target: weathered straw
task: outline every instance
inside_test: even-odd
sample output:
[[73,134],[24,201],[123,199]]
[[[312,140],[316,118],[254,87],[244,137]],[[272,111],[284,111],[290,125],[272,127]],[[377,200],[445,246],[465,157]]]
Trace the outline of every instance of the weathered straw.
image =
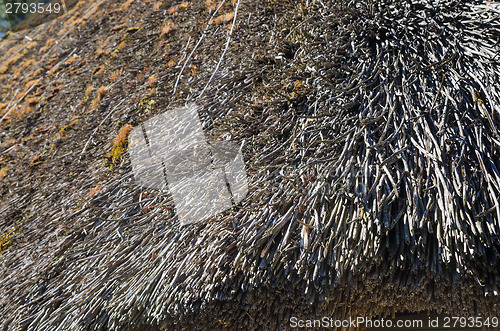
[[[278,45],[268,55],[249,60],[253,65],[241,68],[235,52],[225,55],[226,65],[203,98],[180,92],[171,98],[193,98],[200,106],[207,136],[243,139],[250,192],[241,205],[202,223],[180,227],[171,198],[161,192],[144,191],[134,183],[128,159],[109,177],[99,177],[99,170],[89,171],[87,178],[77,183],[82,191],[102,182],[104,189],[75,210],[47,209],[48,200],[60,206],[71,205],[71,198],[46,196],[40,191],[17,196],[1,211],[4,219],[16,219],[18,210],[29,211],[31,225],[51,220],[41,241],[37,228],[25,228],[23,248],[6,252],[0,261],[3,271],[0,275],[0,314],[7,317],[2,323],[10,328],[65,329],[131,329],[135,327],[186,328],[236,328],[255,329],[288,327],[290,315],[310,318],[388,315],[404,311],[432,311],[457,315],[498,315],[500,256],[500,138],[498,132],[500,125],[500,6],[479,1],[401,1],[378,1],[371,6],[355,1],[315,2],[301,12],[300,19],[284,13],[273,28],[260,25],[259,36]],[[264,15],[268,2],[250,8],[243,2],[239,17]],[[235,28],[234,40],[253,34]],[[58,191],[77,184],[53,182]],[[32,184],[45,187],[42,177]],[[178,79],[179,87],[191,83]],[[199,82],[200,92],[207,80]]]

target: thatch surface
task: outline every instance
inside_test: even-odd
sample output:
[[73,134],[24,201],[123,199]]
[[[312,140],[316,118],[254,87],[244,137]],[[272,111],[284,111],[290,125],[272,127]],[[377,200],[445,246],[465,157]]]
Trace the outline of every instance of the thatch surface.
[[[0,43],[1,117],[1,170],[0,236],[10,232],[0,256],[0,314],[7,329],[120,329],[144,326],[277,328],[288,326],[289,316],[373,316],[405,311],[431,311],[452,314],[500,315],[498,289],[500,235],[500,161],[499,157],[500,67],[500,6],[479,1],[378,1],[376,6],[344,2],[306,1],[299,3],[257,1],[240,3],[229,47],[213,80],[200,97],[224,49],[236,2],[225,4],[210,25],[212,1],[185,3],[130,0],[122,3],[107,1],[81,1],[69,15],[32,30],[33,42],[16,33]],[[169,197],[135,186],[126,152],[122,160],[110,157],[116,135],[125,124],[136,124],[190,100],[203,107],[200,113],[208,138],[242,141],[251,191],[239,206],[206,222],[180,227]],[[176,80],[186,60],[190,60],[176,86]]]

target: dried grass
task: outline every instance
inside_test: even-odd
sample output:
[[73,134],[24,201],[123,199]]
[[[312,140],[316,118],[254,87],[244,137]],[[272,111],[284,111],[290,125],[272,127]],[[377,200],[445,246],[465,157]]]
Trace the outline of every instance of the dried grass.
[[[31,224],[49,224],[43,237],[38,230],[29,230],[23,252],[38,252],[37,262],[20,266],[14,252],[4,254],[6,271],[18,278],[1,278],[0,313],[17,313],[5,325],[30,328],[122,329],[140,327],[208,329],[213,328],[278,329],[287,327],[291,315],[304,318],[390,315],[399,311],[433,311],[455,315],[499,315],[498,299],[500,264],[499,161],[500,83],[498,7],[474,1],[418,2],[408,1],[378,1],[373,7],[352,1],[335,2],[331,8],[322,0],[287,15],[286,3],[257,3],[239,18],[255,10],[254,18],[276,9],[276,27],[258,25],[245,33],[235,29],[234,41],[252,37],[255,48],[239,57],[238,51],[213,52],[214,39],[204,34],[209,46],[197,43],[182,61],[174,60],[181,67],[172,98],[192,98],[202,105],[201,115],[207,135],[218,138],[228,136],[246,140],[243,148],[251,191],[241,205],[204,223],[179,227],[170,196],[153,190],[145,191],[134,184],[124,147],[128,126],[121,128],[110,156],[122,155],[125,160],[106,177],[89,169],[85,183],[80,183],[85,196],[76,209],[67,210],[65,196],[58,203],[65,208],[51,208],[42,192],[19,194],[2,213],[8,219],[29,218]],[[197,62],[209,50],[212,66],[198,86],[182,74],[189,61],[197,58]],[[85,145],[83,154],[103,123],[116,113],[103,111]],[[18,216],[19,210],[45,210],[43,215]],[[129,111],[130,116],[157,111],[154,106],[146,112]],[[55,181],[52,185],[62,190],[69,184]]]

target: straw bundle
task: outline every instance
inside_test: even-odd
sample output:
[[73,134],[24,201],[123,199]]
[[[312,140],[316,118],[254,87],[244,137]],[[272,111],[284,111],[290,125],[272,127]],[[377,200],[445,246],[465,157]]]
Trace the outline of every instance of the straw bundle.
[[[110,178],[95,171],[71,185],[88,188],[100,182],[104,188],[75,211],[47,211],[48,203],[71,204],[71,197],[45,196],[42,190],[28,191],[9,201],[3,216],[14,221],[19,210],[29,210],[32,224],[47,218],[52,219],[39,249],[28,242],[37,238],[35,228],[25,234],[28,244],[5,255],[0,280],[0,303],[0,314],[12,317],[4,322],[4,326],[33,328],[128,329],[143,327],[176,328],[281,328],[289,326],[290,316],[311,318],[390,315],[404,311],[432,311],[457,315],[498,315],[498,282],[500,251],[500,138],[498,132],[500,117],[500,6],[479,1],[407,1],[370,3],[309,1],[294,17],[292,4],[283,4],[281,9],[260,1],[252,8],[241,8],[240,18],[249,13],[264,17],[274,10],[275,26],[249,22],[232,36],[233,40],[249,40],[251,45],[271,36],[262,53],[242,60],[232,49],[209,89],[201,89],[208,78],[197,83],[178,80],[191,88],[174,92],[172,105],[183,103],[183,98],[196,99],[207,136],[245,141],[243,152],[249,178],[249,193],[240,205],[207,221],[180,227],[170,196],[153,190],[144,191],[134,183],[129,161],[116,168]],[[55,181],[57,190],[66,190],[69,182]],[[44,258],[25,256],[23,252],[35,252]]]

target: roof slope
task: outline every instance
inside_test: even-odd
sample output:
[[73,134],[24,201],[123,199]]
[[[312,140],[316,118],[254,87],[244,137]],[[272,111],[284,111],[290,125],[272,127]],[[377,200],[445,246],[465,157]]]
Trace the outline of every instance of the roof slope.
[[[500,271],[500,176],[499,172],[500,54],[498,6],[480,1],[378,1],[376,6],[347,2],[225,1],[219,10],[216,1],[91,1],[80,1],[67,15],[29,31],[10,35],[0,43],[1,120],[0,173],[0,316],[9,316],[1,322],[6,328],[55,329],[115,329],[147,327],[287,327],[291,316],[372,316],[397,312],[434,310],[440,313],[498,315],[498,275]],[[245,142],[243,149],[250,191],[240,205],[203,223],[179,226],[170,197],[134,184],[129,157],[116,151],[127,146],[123,139],[130,127],[187,102],[198,103],[205,133],[210,138]],[[227,52],[223,49],[230,34]]]

